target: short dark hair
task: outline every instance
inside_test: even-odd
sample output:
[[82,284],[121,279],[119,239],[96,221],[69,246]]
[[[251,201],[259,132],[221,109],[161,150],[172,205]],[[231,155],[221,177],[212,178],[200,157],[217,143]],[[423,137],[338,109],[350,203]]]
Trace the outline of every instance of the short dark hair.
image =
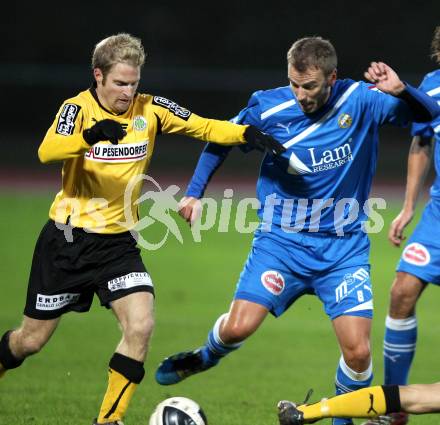
[[434,32],[434,36],[431,43],[431,56],[439,65],[440,63],[440,26],[437,26]]
[[337,54],[331,42],[320,37],[317,36],[313,37],[307,37],[299,39],[292,45],[287,54],[287,63],[300,72],[303,72],[312,67],[321,69],[325,75],[328,75],[336,69],[337,65]]

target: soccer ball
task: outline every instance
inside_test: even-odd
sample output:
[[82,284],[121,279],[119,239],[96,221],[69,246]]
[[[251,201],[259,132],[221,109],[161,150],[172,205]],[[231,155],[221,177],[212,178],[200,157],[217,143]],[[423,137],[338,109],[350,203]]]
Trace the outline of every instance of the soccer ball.
[[206,416],[200,406],[194,401],[188,398],[182,397],[173,397],[165,400],[158,404],[150,418],[149,425],[206,425],[208,424]]

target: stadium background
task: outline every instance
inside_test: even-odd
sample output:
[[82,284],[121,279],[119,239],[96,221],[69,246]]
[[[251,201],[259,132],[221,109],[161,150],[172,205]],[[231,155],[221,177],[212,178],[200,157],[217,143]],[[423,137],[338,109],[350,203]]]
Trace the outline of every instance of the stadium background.
[[[396,0],[385,2],[236,2],[210,3],[198,2],[154,2],[14,3],[2,14],[0,60],[1,123],[0,190],[0,331],[19,324],[33,247],[59,180],[59,165],[41,166],[35,152],[62,101],[91,83],[90,54],[97,40],[124,30],[142,38],[148,54],[140,90],[170,98],[201,115],[227,119],[240,111],[253,91],[286,84],[285,55],[293,40],[306,35],[320,35],[333,41],[339,56],[339,76],[360,79],[370,60],[384,60],[394,67],[405,80],[417,85],[424,74],[435,67],[429,56],[429,46],[435,26],[440,24],[440,7],[437,1],[413,2]],[[157,288],[157,327],[147,365],[148,374],[127,415],[127,425],[143,425],[155,403],[171,395],[187,395],[203,404],[212,425],[276,424],[274,405],[281,398],[301,399],[308,387],[315,387],[316,398],[330,394],[338,351],[328,322],[316,300],[308,296],[278,321],[269,319],[263,329],[221,367],[172,388],[163,388],[154,383],[153,370],[164,355],[200,344],[216,317],[225,310],[249,247],[250,234],[208,232],[201,243],[190,242],[189,232],[183,224],[184,245],[171,238],[162,249],[143,254]],[[89,315],[68,315],[43,353],[27,361],[22,368],[0,381],[0,425],[44,425],[89,423],[96,411],[105,383],[105,365],[119,336],[113,318],[95,305]],[[387,226],[398,210],[405,176],[409,137],[408,130],[383,129],[375,191],[390,202],[384,217]],[[149,173],[164,186],[174,183],[182,187],[191,175],[203,144],[174,136],[160,136]],[[381,344],[388,292],[399,251],[388,247],[385,231],[372,237],[372,261],[376,300],[373,340],[376,383],[381,383]],[[438,380],[438,351],[430,352],[438,343],[437,311],[435,289],[432,296],[424,296],[419,307],[420,341],[411,381],[428,382]],[[215,188],[252,189],[258,170],[259,155],[233,153],[214,180]],[[414,424],[436,424],[436,416],[413,419]],[[164,229],[152,227],[148,235],[161,239]]]

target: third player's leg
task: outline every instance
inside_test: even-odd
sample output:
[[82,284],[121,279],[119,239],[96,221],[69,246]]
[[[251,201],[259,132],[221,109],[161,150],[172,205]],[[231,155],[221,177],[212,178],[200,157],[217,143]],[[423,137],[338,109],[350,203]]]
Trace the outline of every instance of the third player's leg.
[[436,383],[432,384],[418,384],[399,387],[401,405],[403,410],[408,413],[416,413],[414,414],[440,412],[440,383]]
[[426,283],[415,276],[405,272],[397,272],[396,277],[393,283],[390,294],[389,316],[394,319],[405,319],[415,314],[415,307],[418,299],[426,287]]
[[402,385],[407,384],[409,373],[415,353],[417,340],[417,321],[415,313],[417,301],[426,287],[426,283],[417,277],[407,272],[397,272],[396,277],[391,288],[389,312],[386,318],[386,326],[384,338],[384,383]]

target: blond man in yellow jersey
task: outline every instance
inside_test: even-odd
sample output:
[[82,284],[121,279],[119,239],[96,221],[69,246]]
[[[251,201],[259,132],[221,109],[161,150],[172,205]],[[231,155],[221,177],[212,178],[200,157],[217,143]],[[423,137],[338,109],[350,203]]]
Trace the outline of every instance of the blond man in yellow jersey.
[[141,259],[140,252],[130,231],[138,219],[138,211],[134,201],[139,198],[141,183],[135,183],[128,207],[124,203],[124,195],[130,181],[146,171],[152,156],[156,135],[162,133],[176,133],[222,144],[241,144],[246,142],[259,149],[278,154],[285,150],[275,140],[252,127],[202,118],[166,98],[136,93],[145,56],[140,40],[128,34],[118,34],[100,41],[94,48],[92,65],[95,82],[93,87],[64,102],[37,152],[42,162],[64,161],[62,173],[62,189],[56,196],[49,213],[50,219],[43,228],[36,245],[30,276],[23,322],[19,328],[7,331],[0,340],[0,376],[9,370],[20,366],[26,357],[39,351],[46,343],[58,325],[61,315],[69,311],[85,312],[89,310],[94,294],[98,295],[102,305],[112,309],[122,328],[122,338],[110,360],[108,386],[97,418],[93,423],[120,425],[134,391],[144,376],[144,362],[154,323],[153,314],[153,283]]

